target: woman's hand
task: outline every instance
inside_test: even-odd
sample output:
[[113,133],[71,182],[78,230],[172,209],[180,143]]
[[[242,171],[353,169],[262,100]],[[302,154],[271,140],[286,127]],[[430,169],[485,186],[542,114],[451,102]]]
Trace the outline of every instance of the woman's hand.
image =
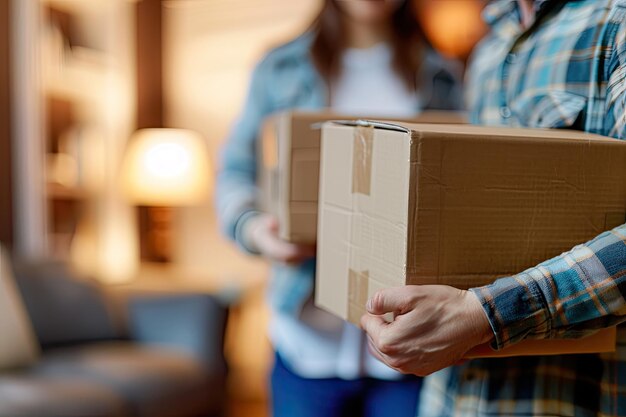
[[264,213],[252,218],[246,226],[246,239],[249,244],[262,255],[273,261],[290,264],[299,263],[315,256],[316,250],[315,245],[293,244],[280,239],[278,235],[278,222],[273,216]]

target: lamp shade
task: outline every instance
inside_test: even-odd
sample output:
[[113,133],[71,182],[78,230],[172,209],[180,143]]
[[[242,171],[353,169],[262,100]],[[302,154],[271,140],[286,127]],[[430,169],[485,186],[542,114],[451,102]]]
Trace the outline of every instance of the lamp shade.
[[200,135],[192,131],[180,129],[159,128],[159,129],[140,129],[131,137],[122,166],[122,185],[125,193],[130,200],[137,204],[151,206],[185,206],[198,204],[207,196],[210,184],[210,166],[207,145]]

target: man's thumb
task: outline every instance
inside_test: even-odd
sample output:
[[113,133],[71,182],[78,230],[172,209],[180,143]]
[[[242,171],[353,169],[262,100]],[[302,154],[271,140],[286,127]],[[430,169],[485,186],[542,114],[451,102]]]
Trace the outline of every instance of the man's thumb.
[[405,309],[408,307],[407,303],[406,288],[399,287],[397,288],[392,288],[380,290],[378,291],[367,301],[366,308],[369,313],[375,315],[382,315],[388,313],[403,314]]

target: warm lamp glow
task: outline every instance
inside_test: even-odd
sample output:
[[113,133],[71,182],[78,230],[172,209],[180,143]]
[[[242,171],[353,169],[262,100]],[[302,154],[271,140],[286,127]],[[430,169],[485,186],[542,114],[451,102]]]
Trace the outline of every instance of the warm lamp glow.
[[435,48],[444,54],[456,58],[463,59],[467,57],[474,46],[482,37],[486,33],[487,29],[481,18],[481,12],[486,2],[482,0],[439,0],[435,1],[420,2],[419,12],[422,25],[428,38]]
[[129,199],[138,204],[150,206],[176,206],[193,205],[199,203],[207,196],[209,189],[209,179],[210,167],[207,146],[201,136],[189,130],[177,129],[141,129],[135,133],[131,139],[124,161],[122,171],[123,187]]

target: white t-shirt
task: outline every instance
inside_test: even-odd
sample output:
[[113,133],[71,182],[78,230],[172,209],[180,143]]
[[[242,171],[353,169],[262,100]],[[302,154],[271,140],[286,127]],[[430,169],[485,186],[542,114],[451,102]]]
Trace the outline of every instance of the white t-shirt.
[[[273,317],[270,329],[270,335],[274,344],[291,369],[302,377],[315,378],[339,377],[346,379],[354,379],[368,376],[387,380],[400,379],[402,375],[383,364],[369,354],[364,333],[355,326],[314,307],[310,302],[304,306],[301,316],[297,318],[290,315],[277,313]],[[347,49],[342,56],[340,77],[331,85],[331,108],[340,113],[387,117],[400,117],[404,118],[414,116],[420,108],[419,98],[413,91],[409,91],[392,68],[392,52],[386,44],[378,44],[368,49]]]
[[347,49],[342,56],[340,77],[331,85],[331,108],[341,113],[356,114],[361,114],[385,117],[410,117],[415,115],[420,106],[419,100],[414,91],[409,91],[401,78],[392,69],[392,50],[385,44],[381,43],[367,49]]

